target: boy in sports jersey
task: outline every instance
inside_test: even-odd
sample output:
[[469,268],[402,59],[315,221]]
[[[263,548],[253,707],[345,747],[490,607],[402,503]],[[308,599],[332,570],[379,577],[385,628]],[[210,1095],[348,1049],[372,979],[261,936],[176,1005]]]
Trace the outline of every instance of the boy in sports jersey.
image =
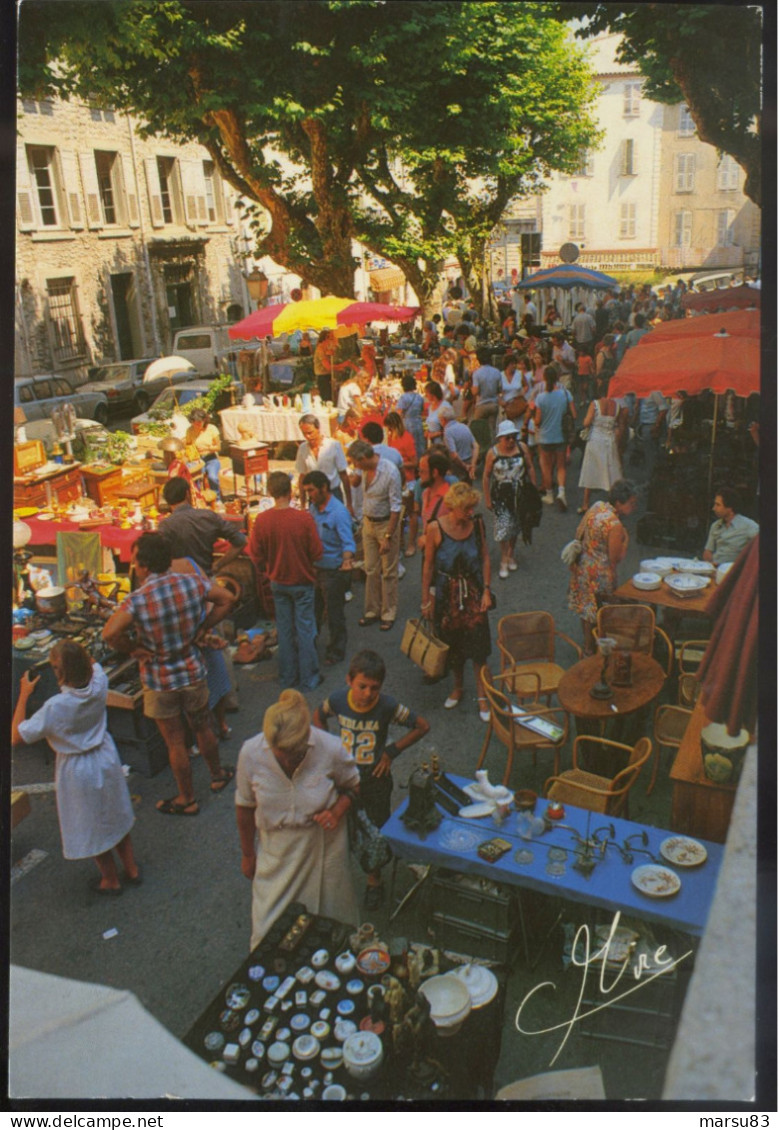
[[[382,656],[371,650],[362,650],[352,658],[346,678],[347,687],[337,690],[321,703],[314,713],[313,724],[327,731],[330,717],[336,717],[341,739],[346,749],[353,755],[360,773],[360,799],[370,820],[379,828],[389,819],[392,788],[391,764],[401,753],[428,733],[430,726],[426,720],[382,691],[386,668]],[[368,873],[365,900],[365,909],[374,910],[382,904],[384,891],[380,871]],[[390,724],[405,726],[409,733],[386,745]]]

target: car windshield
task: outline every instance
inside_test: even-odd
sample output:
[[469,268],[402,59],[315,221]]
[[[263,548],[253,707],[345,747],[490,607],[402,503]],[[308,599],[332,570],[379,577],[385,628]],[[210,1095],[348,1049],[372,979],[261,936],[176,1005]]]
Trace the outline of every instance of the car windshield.
[[202,391],[198,389],[184,388],[178,392],[178,404],[183,405],[196,398],[202,395]]
[[116,382],[129,379],[130,375],[130,370],[129,366],[123,365],[109,365],[98,368],[90,379],[91,382]]

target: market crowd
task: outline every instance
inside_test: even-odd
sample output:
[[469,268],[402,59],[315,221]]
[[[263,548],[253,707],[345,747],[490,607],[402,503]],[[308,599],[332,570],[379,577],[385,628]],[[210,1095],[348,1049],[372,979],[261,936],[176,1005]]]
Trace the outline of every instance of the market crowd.
[[[431,723],[387,690],[379,634],[393,631],[401,582],[418,590],[418,616],[450,650],[440,709],[463,709],[466,681],[473,679],[482,723],[491,717],[480,673],[493,648],[488,615],[501,589],[501,611],[519,607],[518,573],[522,554],[532,561],[532,534],[544,516],[568,511],[572,449],[584,447],[578,478],[581,552],[569,572],[568,604],[582,622],[582,651],[591,652],[597,607],[616,588],[616,570],[628,547],[625,519],[636,507],[637,489],[625,473],[626,464],[641,465],[647,478],[684,413],[684,398],[610,396],[609,384],[621,360],[657,322],[680,317],[684,284],[655,293],[651,287],[629,288],[577,305],[567,327],[553,302],[540,313],[533,292],[513,289],[498,325],[488,325],[455,286],[438,313],[403,341],[416,364],[406,368],[390,404],[380,354],[388,339],[366,343],[355,360],[335,363],[334,340],[326,330],[312,349],[319,394],[337,405],[338,423],[326,437],[316,414],[302,414],[294,474],[275,469],[266,478],[271,505],[256,516],[248,537],[202,502],[175,445],[168,444],[167,517],[156,532],[142,533],[132,550],[135,588],[105,624],[104,640],[139,661],[145,713],[158,727],[167,748],[177,792],[156,804],[161,815],[195,818],[200,810],[190,770],[194,744],[208,767],[212,792],[223,792],[234,778],[241,869],[252,882],[252,945],[256,945],[291,900],[303,901],[311,911],[356,923],[359,910],[350,877],[347,813],[358,804],[378,828],[390,815],[393,762],[431,729]],[[116,895],[141,880],[130,837],[133,815],[113,742],[106,728],[106,675],[78,645],[62,645],[51,655],[61,692],[29,720],[24,711],[36,679],[25,675],[12,729],[15,742],[47,737],[57,752],[58,806],[66,857],[97,859],[99,893]],[[245,641],[255,662],[275,651],[280,692],[233,767],[221,762],[218,741],[231,733],[224,714],[235,684],[224,625],[238,597],[214,579],[215,546],[229,544],[221,564],[247,553],[272,598],[277,635]],[[733,488],[721,487],[711,500],[716,518],[700,552],[718,565],[733,560],[757,531]],[[218,448],[218,431],[204,414],[193,423],[211,485],[220,487],[211,456]],[[311,709],[305,698],[324,682],[320,664],[341,669],[344,684]],[[363,906],[374,909],[384,898],[380,866],[369,870]],[[357,567],[363,571],[364,588],[352,587]]]

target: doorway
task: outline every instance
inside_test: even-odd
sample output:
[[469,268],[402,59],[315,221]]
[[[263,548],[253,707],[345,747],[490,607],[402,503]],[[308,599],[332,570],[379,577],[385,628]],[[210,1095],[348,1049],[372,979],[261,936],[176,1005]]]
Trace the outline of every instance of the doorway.
[[144,341],[140,323],[138,297],[134,275],[130,273],[111,274],[110,280],[116,331],[117,360],[125,360],[139,358],[144,355]]
[[190,282],[181,282],[177,283],[166,283],[166,297],[170,328],[171,332],[195,324],[196,320],[193,313],[192,288]]

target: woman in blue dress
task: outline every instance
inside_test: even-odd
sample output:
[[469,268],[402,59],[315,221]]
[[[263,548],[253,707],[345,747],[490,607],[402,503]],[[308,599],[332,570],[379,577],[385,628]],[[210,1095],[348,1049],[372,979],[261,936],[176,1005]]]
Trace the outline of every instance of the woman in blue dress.
[[418,391],[415,377],[411,374],[404,374],[401,380],[403,392],[396,402],[395,410],[401,414],[405,430],[413,437],[418,458],[425,449],[425,439],[423,421],[424,399]]

